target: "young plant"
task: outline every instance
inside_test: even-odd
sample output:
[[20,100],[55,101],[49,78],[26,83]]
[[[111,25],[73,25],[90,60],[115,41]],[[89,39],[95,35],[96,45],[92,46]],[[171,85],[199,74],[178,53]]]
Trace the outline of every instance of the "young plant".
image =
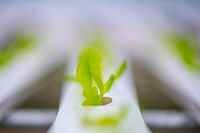
[[84,115],[83,120],[83,124],[87,126],[97,126],[101,127],[110,126],[116,126],[127,116],[128,112],[128,107],[126,106],[122,106],[117,112],[110,114],[109,114],[96,118],[91,117],[90,114],[88,114]]
[[176,51],[176,53],[180,58],[185,65],[189,68],[193,70],[198,70],[200,67],[199,60],[198,49],[197,47],[198,45],[195,39],[196,38],[191,38],[190,36],[184,35],[183,35],[179,33],[180,34],[177,34],[171,37],[168,37],[167,40],[168,44],[172,44],[170,45],[172,50],[174,50],[175,53]]
[[16,35],[15,35],[9,40],[8,40],[5,45],[4,43],[2,47],[0,47],[0,68],[5,66],[10,60],[20,53],[26,50],[31,47],[34,42],[35,44],[36,39],[34,35],[34,38],[33,36],[29,36],[25,34],[20,33]]
[[83,51],[82,51],[78,62],[78,66],[76,72],[76,79],[80,84],[83,88],[83,95],[85,98],[85,102],[84,100],[83,105],[101,105],[105,104],[104,101],[104,95],[108,92],[109,92],[111,87],[115,80],[121,76],[126,68],[126,63],[124,60],[121,64],[115,74],[111,74],[107,81],[104,84],[102,77],[101,68],[102,70],[102,60],[100,56],[95,50],[91,49],[87,49]]

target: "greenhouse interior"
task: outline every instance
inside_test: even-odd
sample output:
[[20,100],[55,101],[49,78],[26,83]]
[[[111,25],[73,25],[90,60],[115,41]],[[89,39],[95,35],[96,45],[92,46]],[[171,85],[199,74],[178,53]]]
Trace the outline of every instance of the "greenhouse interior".
[[12,1],[0,0],[0,133],[200,133],[200,1],[196,0],[115,0],[64,0],[52,1],[54,0],[41,1],[27,0],[29,1],[19,0]]

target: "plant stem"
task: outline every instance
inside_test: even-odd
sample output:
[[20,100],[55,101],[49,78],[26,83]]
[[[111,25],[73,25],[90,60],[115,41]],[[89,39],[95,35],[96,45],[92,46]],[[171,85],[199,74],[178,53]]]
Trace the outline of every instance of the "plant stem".
[[102,98],[103,100],[103,94],[101,92],[99,96],[99,102],[101,106],[103,103]]

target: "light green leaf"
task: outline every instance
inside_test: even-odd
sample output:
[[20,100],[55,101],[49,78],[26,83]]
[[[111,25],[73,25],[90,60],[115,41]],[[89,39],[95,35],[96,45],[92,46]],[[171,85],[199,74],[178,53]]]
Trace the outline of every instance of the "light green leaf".
[[118,69],[115,74],[115,77],[116,79],[120,77],[124,72],[127,66],[127,65],[126,61],[123,61],[120,65]]
[[70,81],[74,82],[78,82],[76,78],[76,77],[69,75],[64,75],[64,79],[65,81],[69,81],[72,82]]
[[104,86],[103,95],[108,92],[109,92],[112,85],[114,81],[115,77],[113,74],[109,77],[109,79],[108,80]]
[[76,78],[82,86],[84,89],[91,88],[92,86],[92,79],[89,69],[89,61],[86,59],[82,59],[79,63],[76,74]]
[[91,72],[93,78],[98,87],[100,92],[103,90],[104,86],[102,81],[98,75],[97,75],[93,72]]
[[100,68],[101,68],[101,61],[100,56],[96,53],[92,53],[91,55],[92,57],[90,59],[90,71],[93,79],[96,84],[97,85],[100,92],[103,90],[103,82],[102,80]]
[[84,90],[83,94],[86,99],[87,100],[83,103],[93,105],[99,104],[99,100],[98,91],[96,87],[92,87],[92,79],[94,79],[97,84],[98,87],[100,87],[102,83],[100,70],[101,64],[101,59],[97,52],[91,49],[86,49],[88,50],[85,50],[81,53],[77,70],[76,74],[76,78],[82,86],[84,89]]
[[89,55],[88,58],[89,58],[89,62],[90,66],[88,67],[90,67],[90,71],[93,77],[96,83],[96,79],[98,79],[98,85],[99,83],[102,84],[99,82],[102,82],[101,72],[100,68],[101,70],[101,61],[102,63],[100,55],[94,50],[92,49],[88,49],[88,51],[87,51]]

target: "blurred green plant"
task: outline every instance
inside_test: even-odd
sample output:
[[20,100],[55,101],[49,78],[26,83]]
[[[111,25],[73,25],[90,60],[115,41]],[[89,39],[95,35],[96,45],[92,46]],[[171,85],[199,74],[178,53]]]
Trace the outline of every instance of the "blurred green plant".
[[36,40],[36,38],[32,36],[26,34],[22,34],[18,33],[20,34],[16,34],[1,47],[0,48],[0,68],[5,67],[14,57],[31,47],[32,45]]
[[172,36],[167,38],[167,40],[168,44],[172,44],[170,46],[173,51],[177,54],[185,65],[190,69],[195,70],[199,70],[200,66],[199,62],[198,47],[197,47],[198,45],[195,39],[190,37],[191,36],[180,34],[176,33],[178,34],[176,34]]
[[111,53],[114,52],[111,50],[114,50],[110,47],[111,46],[106,44],[106,40],[104,36],[103,38],[103,33],[97,32],[99,33],[96,33],[92,39],[86,44],[87,46],[88,47],[89,47],[95,50],[100,53],[101,53],[101,55],[102,57],[107,59],[108,60],[109,58],[109,61],[112,61],[111,57],[112,58],[113,58]]
[[[101,68],[102,70],[102,60],[99,54],[93,49],[89,48],[90,49],[83,50],[80,55],[79,57],[78,66],[76,72],[76,77],[70,76],[65,76],[65,80],[76,81],[83,87],[83,96],[84,96],[86,100],[83,103],[83,105],[104,105],[106,100],[104,97],[105,94],[110,91],[110,89],[115,80],[119,78],[122,75],[126,68],[126,61],[123,61],[120,65],[115,74],[111,74],[107,81],[104,84],[102,77]],[[107,99],[109,98],[106,99],[109,101],[111,101]]]
[[120,122],[127,116],[128,112],[128,108],[127,106],[124,106],[120,107],[119,111],[118,111],[114,113],[105,115],[100,117],[94,118],[93,118],[88,114],[86,112],[86,115],[84,115],[83,120],[83,124],[87,126],[97,126],[101,127],[110,126],[115,126],[119,125]]

